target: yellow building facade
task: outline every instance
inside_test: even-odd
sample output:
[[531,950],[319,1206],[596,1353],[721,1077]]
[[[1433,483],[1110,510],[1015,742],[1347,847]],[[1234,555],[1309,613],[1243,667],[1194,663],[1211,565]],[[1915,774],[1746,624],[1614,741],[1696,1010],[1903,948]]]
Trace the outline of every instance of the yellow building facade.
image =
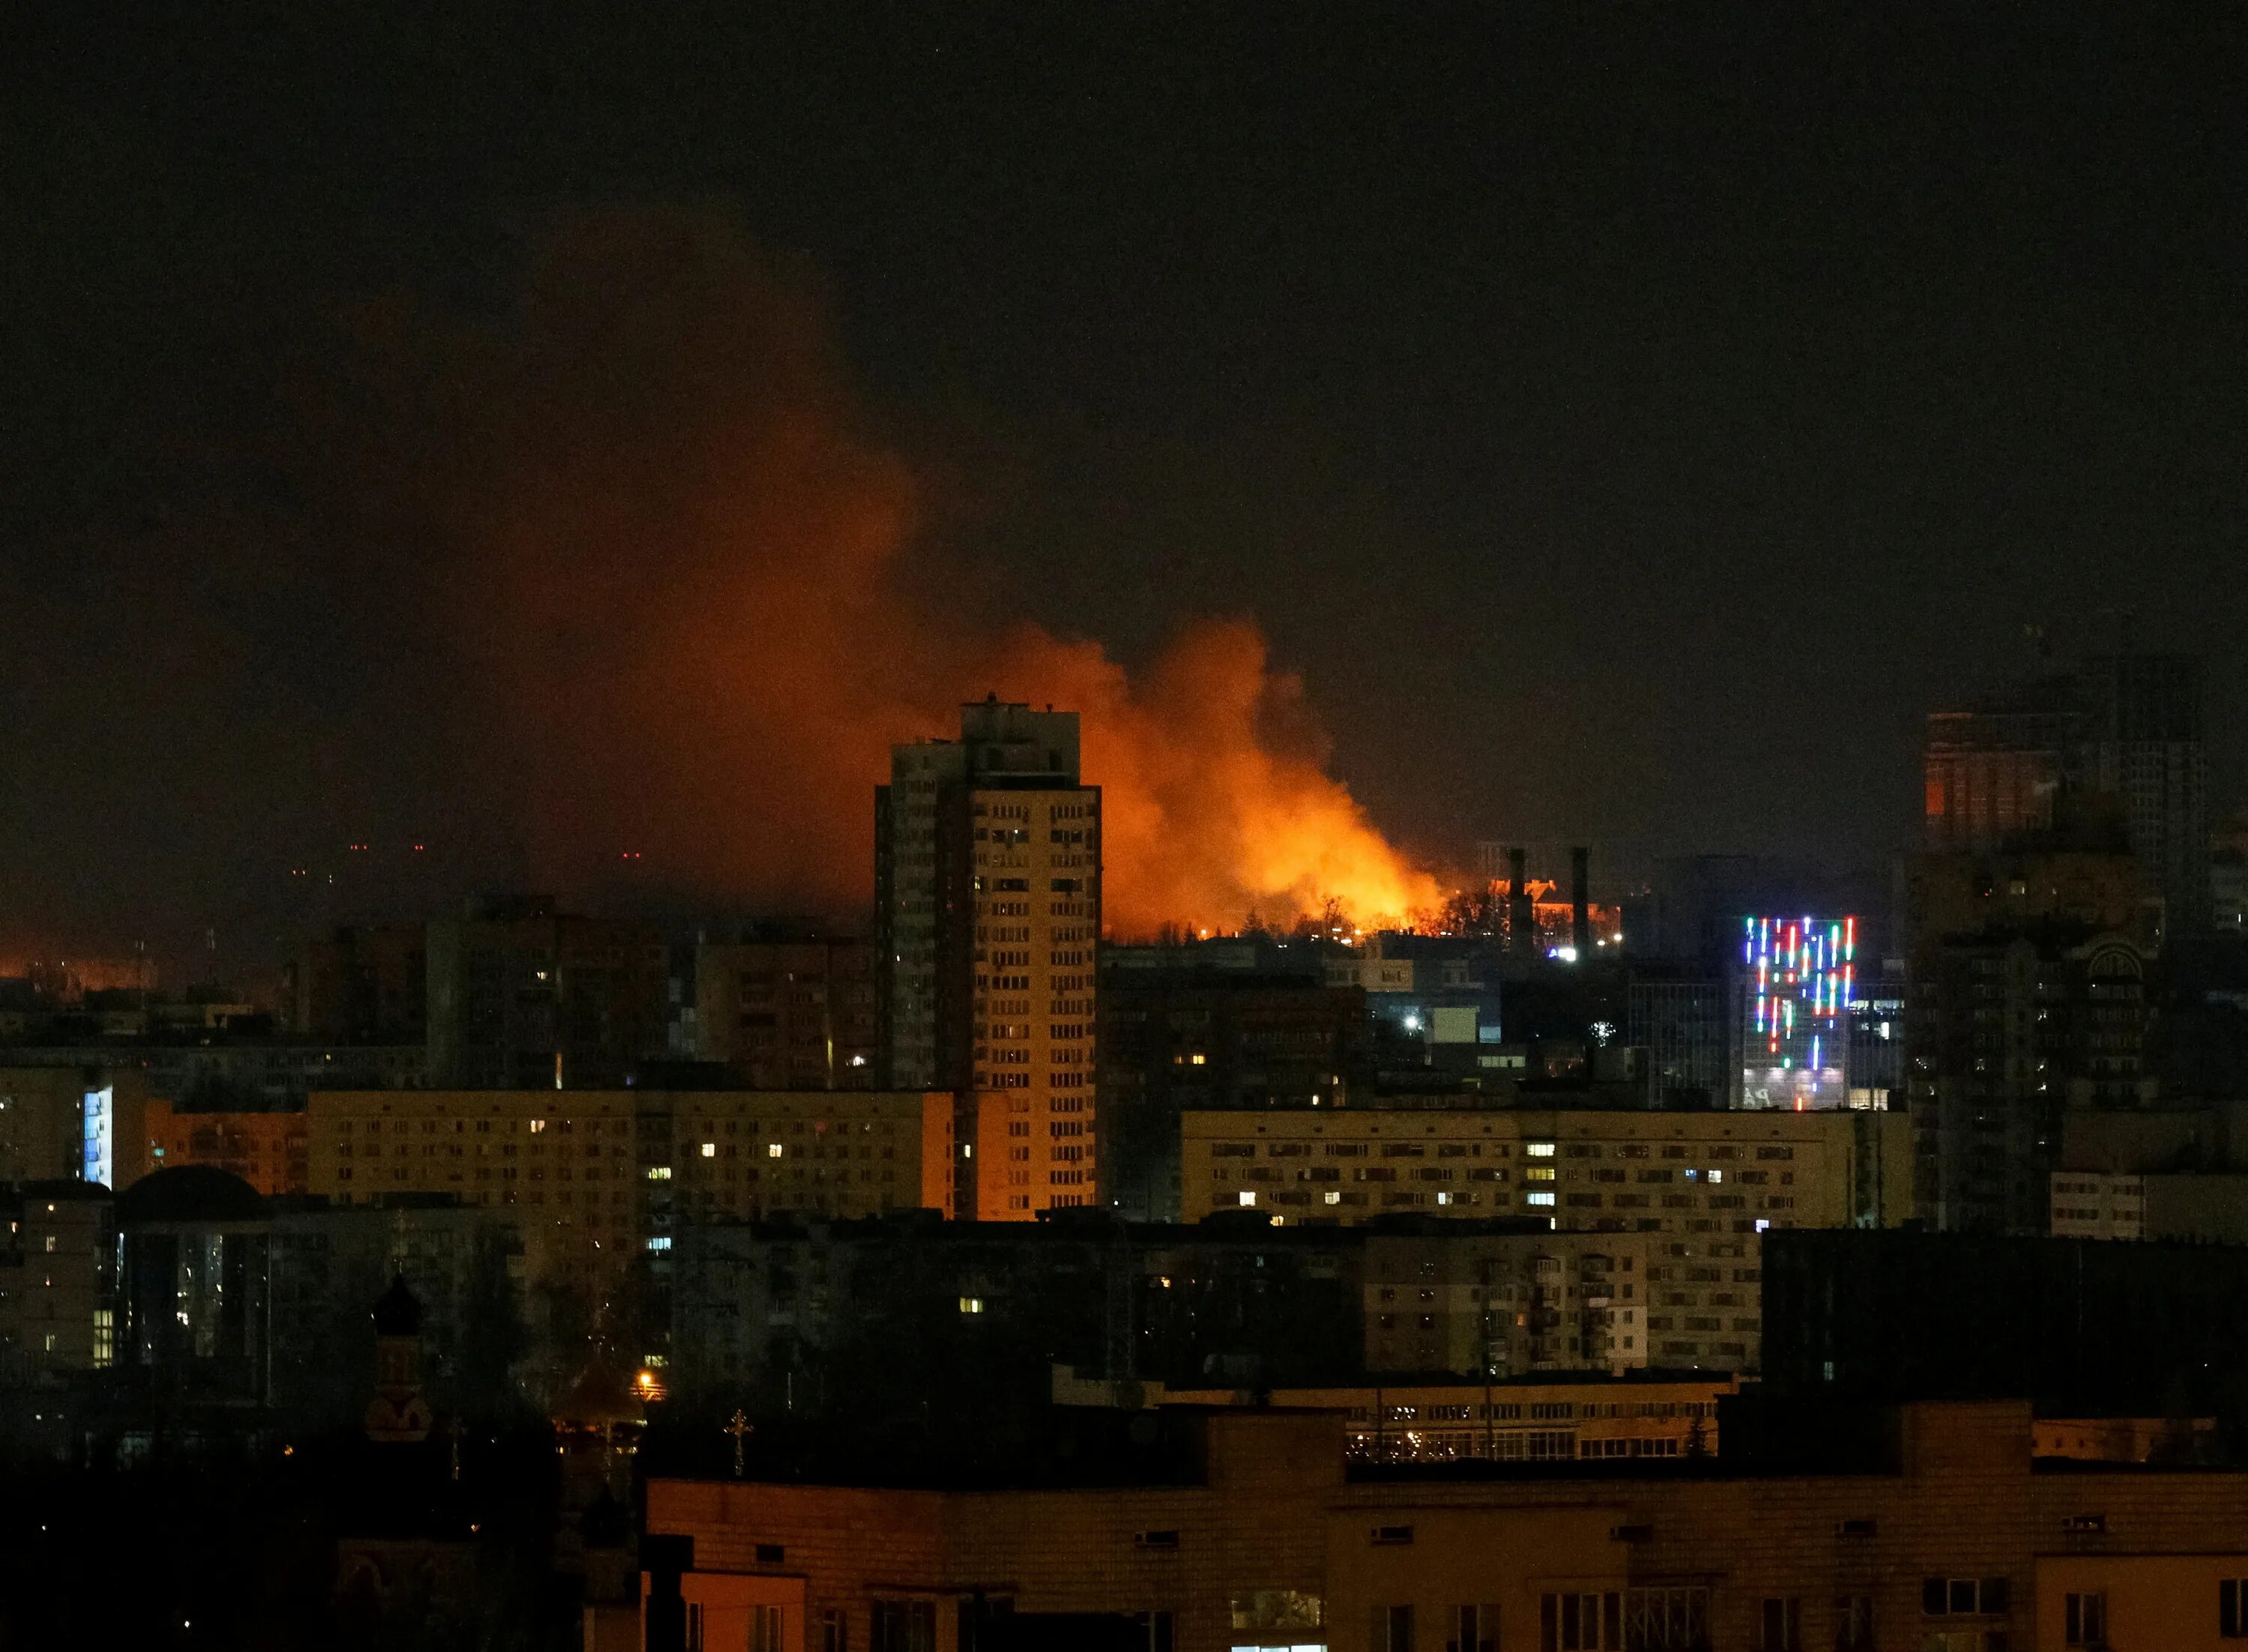
[[1541,1110],[1399,1107],[1186,1113],[1182,1119],[1182,1217],[1189,1223],[1220,1210],[1255,1210],[1282,1222],[1358,1222],[1391,1212],[1470,1217],[1543,1216],[1561,1230],[1697,1233],[1756,1233],[1770,1228],[1898,1225],[1911,1214],[1911,1141],[1907,1116],[1878,1112]]

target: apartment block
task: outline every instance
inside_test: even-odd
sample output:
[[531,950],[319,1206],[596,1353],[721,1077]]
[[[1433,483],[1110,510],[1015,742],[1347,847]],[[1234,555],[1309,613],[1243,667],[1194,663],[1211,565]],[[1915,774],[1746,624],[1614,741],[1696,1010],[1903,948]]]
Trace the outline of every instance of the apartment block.
[[1079,784],[1078,716],[993,700],[963,707],[958,741],[922,741],[894,750],[892,781],[876,791],[877,909],[881,933],[881,1034],[890,1085],[910,1089],[946,1088],[958,1093],[955,1209],[980,1219],[1030,1220],[1039,1210],[1095,1203],[1099,1183],[1095,1129],[1095,962],[1101,921],[1100,789]]
[[1758,1464],[1751,1472],[1636,1457],[1572,1466],[1346,1465],[1338,1416],[1283,1412],[1205,1414],[1194,1450],[1162,1454],[1156,1440],[1066,1469],[1029,1462],[1013,1486],[910,1490],[655,1478],[648,1484],[647,1530],[692,1544],[687,1566],[651,1582],[650,1626],[685,1619],[707,1652],[781,1645],[905,1647],[963,1652],[1002,1615],[1014,1644],[1138,1649],[1284,1648],[1333,1652],[1504,1647],[1539,1652],[1939,1649],[1947,1652],[2105,1646],[2211,1652],[2239,1643],[2248,1581],[2248,1475],[2102,1465],[2098,1473],[2032,1471],[2032,1423],[2025,1402],[1908,1405],[1887,1415],[1880,1453],[1842,1471]]
[[312,1097],[306,1114],[309,1191],[344,1203],[375,1203],[390,1195],[436,1194],[509,1212],[524,1234],[529,1265],[542,1278],[619,1285],[637,1262],[669,1253],[680,1221],[807,1212],[848,1217],[919,1206],[946,1195],[951,1099],[947,1094],[869,1092],[531,1091],[320,1092]]
[[139,1173],[198,1164],[238,1176],[263,1195],[278,1196],[308,1191],[310,1176],[305,1113],[297,1110],[204,1112],[178,1109],[169,1101],[151,1099],[145,1110],[145,1158]]
[[1485,1372],[1504,1377],[1552,1371],[1756,1370],[1761,1352],[1760,1237],[1753,1233],[1672,1237],[1660,1233],[1445,1231],[1452,1224],[1429,1224],[1432,1231],[1369,1234],[1364,1264],[1367,1364],[1368,1370]]
[[1397,1210],[1471,1217],[1515,1213],[1546,1217],[1558,1230],[1750,1235],[1772,1228],[1897,1225],[1912,1215],[1911,1136],[1907,1115],[1881,1112],[1669,1112],[1402,1107],[1189,1113],[1182,1120],[1182,1203],[1188,1221],[1220,1210],[1254,1209],[1283,1222],[1357,1221]]
[[875,946],[864,940],[814,938],[702,943],[695,952],[695,1052],[702,1060],[725,1064],[751,1087],[781,1089],[874,1088],[880,1053]]

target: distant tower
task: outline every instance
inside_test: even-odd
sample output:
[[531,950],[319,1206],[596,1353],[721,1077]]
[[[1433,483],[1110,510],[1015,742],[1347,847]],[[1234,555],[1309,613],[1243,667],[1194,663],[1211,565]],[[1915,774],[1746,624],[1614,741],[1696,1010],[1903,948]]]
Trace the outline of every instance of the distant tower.
[[384,1443],[417,1443],[426,1439],[431,1428],[431,1412],[422,1388],[422,1306],[401,1274],[372,1309],[376,1335],[376,1390],[365,1416],[365,1429],[369,1439]]
[[1041,1208],[1092,1203],[1099,1196],[1093,1115],[1095,954],[1101,922],[1100,790],[1080,783],[1078,716],[992,699],[963,707],[960,738],[896,746],[891,783],[876,792],[876,847],[882,1052],[891,1086],[955,1091],[955,1214],[962,1219],[1029,1219]]

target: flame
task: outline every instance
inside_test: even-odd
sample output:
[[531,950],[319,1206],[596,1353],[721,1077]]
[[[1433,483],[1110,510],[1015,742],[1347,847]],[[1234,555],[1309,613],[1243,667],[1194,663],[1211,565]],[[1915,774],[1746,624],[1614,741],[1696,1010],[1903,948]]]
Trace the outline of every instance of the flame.
[[1254,623],[1237,618],[1189,624],[1143,672],[1129,673],[1098,643],[1019,623],[994,632],[950,607],[962,579],[929,544],[927,487],[902,460],[865,439],[816,306],[778,281],[731,225],[692,213],[595,215],[565,226],[547,245],[517,314],[499,329],[416,344],[443,357],[442,402],[415,401],[415,449],[447,456],[437,515],[456,555],[442,581],[451,642],[493,709],[481,755],[511,806],[528,808],[534,872],[565,889],[569,867],[613,862],[621,844],[696,894],[786,905],[864,901],[872,880],[872,787],[887,778],[893,744],[956,732],[959,704],[988,694],[1081,713],[1085,778],[1103,787],[1107,912],[1116,933],[1145,933],[1167,922],[1232,929],[1251,911],[1284,922],[1336,902],[1362,922],[1404,919],[1441,901],[1436,880],[1388,842],[1334,776],[1299,676],[1274,669]]

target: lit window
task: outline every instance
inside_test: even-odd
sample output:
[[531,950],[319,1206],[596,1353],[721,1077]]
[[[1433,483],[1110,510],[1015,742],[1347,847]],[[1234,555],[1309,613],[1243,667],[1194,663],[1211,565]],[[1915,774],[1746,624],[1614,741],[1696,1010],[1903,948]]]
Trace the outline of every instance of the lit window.
[[983,1299],[974,1296],[963,1296],[958,1299],[959,1312],[963,1314],[979,1314],[984,1312],[984,1305]]
[[672,1178],[671,1167],[664,1166],[649,1167],[646,1173],[647,1179],[653,1181],[667,1181]]
[[543,1133],[546,1127],[546,1121],[542,1118],[535,1118],[529,1121],[529,1132],[534,1134]]
[[1534,1207],[1550,1207],[1555,1204],[1555,1194],[1551,1191],[1532,1191],[1526,1195],[1526,1203]]
[[1527,1157],[1551,1158],[1556,1155],[1556,1144],[1551,1141],[1534,1141],[1525,1144],[1524,1152]]
[[707,1141],[701,1144],[700,1152],[702,1156],[707,1159],[715,1158],[716,1151],[716,1147],[715,1142]]
[[767,1151],[769,1157],[777,1159],[784,1156],[785,1148],[783,1144],[777,1142],[768,1144]]
[[1340,1204],[1341,1198],[1340,1192],[1333,1190],[1328,1190],[1324,1195],[1324,1202],[1331,1206]]
[[671,1251],[673,1239],[666,1234],[649,1237],[646,1243],[648,1251],[659,1252]]
[[1241,1206],[1246,1207],[1254,1206],[1257,1202],[1257,1194],[1254,1190],[1244,1189],[1238,1193],[1238,1202]]

